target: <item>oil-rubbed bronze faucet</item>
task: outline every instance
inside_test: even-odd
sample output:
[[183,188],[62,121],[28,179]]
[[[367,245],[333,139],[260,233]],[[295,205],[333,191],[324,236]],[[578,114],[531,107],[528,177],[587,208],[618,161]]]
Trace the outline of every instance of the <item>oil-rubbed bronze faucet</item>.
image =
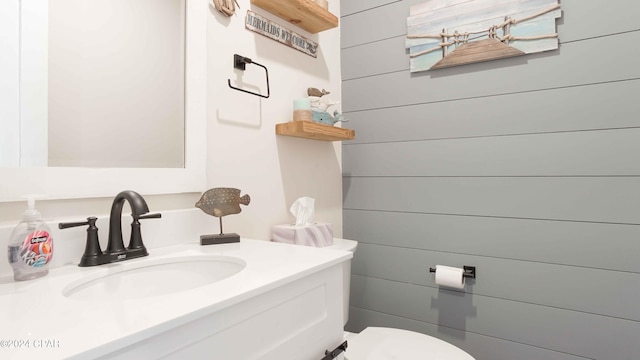
[[[57,226],[61,229],[78,226],[88,225],[87,234],[87,241],[84,253],[79,264],[82,267],[93,266],[140,257],[147,256],[148,253],[142,241],[139,219],[160,218],[161,213],[147,214],[149,211],[147,203],[141,195],[131,190],[123,191],[116,195],[112,204],[109,222],[109,230],[108,243],[105,252],[102,252],[98,239],[98,229],[95,224],[97,218],[93,217],[89,217],[86,222],[61,223]],[[132,213],[133,221],[131,225],[131,235],[128,248],[125,248],[122,235],[121,221],[122,211],[125,201],[129,203]]]

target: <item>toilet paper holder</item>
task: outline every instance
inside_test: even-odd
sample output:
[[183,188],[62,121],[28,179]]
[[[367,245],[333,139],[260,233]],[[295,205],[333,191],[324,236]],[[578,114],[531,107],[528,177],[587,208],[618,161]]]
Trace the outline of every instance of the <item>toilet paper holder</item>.
[[[465,278],[471,278],[475,279],[476,277],[476,267],[474,266],[463,266],[463,271],[464,269],[463,276]],[[429,270],[430,273],[435,273],[436,271],[436,269],[432,267],[430,267]]]

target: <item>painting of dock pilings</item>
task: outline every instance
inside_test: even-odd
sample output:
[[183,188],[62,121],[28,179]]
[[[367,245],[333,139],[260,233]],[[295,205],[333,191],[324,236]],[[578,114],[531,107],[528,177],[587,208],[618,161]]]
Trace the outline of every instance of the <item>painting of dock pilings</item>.
[[418,72],[518,56],[557,49],[559,41],[555,21],[562,16],[562,10],[558,0],[432,0],[411,7],[407,23],[406,47],[409,54],[411,72]]

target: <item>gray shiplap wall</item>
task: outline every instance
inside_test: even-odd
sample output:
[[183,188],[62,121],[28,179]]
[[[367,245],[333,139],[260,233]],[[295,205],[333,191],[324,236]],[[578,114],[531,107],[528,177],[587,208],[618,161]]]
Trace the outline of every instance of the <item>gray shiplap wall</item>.
[[[599,359],[640,359],[640,49],[640,4],[630,0],[603,1],[562,0],[563,18],[557,23],[561,46],[556,51],[411,75],[404,43],[409,7],[427,0],[341,0],[343,111],[351,121],[345,125],[356,130],[356,139],[343,144],[344,237],[360,241],[353,262],[349,331],[359,331],[368,326],[392,326],[421,332],[452,342],[480,360]],[[479,277],[459,292],[438,287],[427,267],[437,265],[476,265]]]

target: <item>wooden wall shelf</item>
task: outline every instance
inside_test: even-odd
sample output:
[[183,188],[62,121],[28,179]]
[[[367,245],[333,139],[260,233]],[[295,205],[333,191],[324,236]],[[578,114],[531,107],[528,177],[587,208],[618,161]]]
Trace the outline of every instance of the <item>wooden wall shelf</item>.
[[285,20],[293,24],[302,28],[311,33],[316,33],[333,28],[338,27],[338,18],[334,15],[316,3],[312,0],[251,0],[251,3],[256,5]]
[[331,126],[309,121],[293,121],[286,123],[276,124],[276,134],[286,136],[291,136],[316,140],[333,141],[351,140],[355,138],[355,131],[351,129],[348,129]]

